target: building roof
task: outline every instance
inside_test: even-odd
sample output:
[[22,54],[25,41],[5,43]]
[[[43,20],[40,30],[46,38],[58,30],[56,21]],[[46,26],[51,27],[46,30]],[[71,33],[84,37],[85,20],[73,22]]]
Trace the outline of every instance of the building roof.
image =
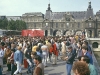
[[100,15],[100,9],[96,14],[96,15]]
[[81,20],[85,18],[86,14],[86,11],[80,11],[76,12],[70,12],[70,13],[73,17],[73,18],[77,20]]
[[28,12],[30,13],[26,13],[21,16],[42,16],[44,15],[40,12]]
[[[77,12],[52,12],[50,17],[50,15],[46,15],[50,13],[46,13],[45,19],[58,20],[63,19],[66,13],[70,13],[70,15],[72,15],[74,19],[79,20],[84,19],[86,15],[86,11],[81,11]],[[49,17],[51,18],[48,18]]]
[[6,16],[6,17],[8,21],[11,20],[15,20],[13,21],[20,20],[21,20],[21,16]]
[[52,12],[51,8],[50,10],[49,7],[50,9],[50,4],[48,5],[48,9],[46,11],[45,18],[44,16],[45,19],[54,20],[59,20],[63,19],[66,13],[70,13],[68,14],[72,15],[72,17],[76,20],[81,20],[85,19],[94,18],[93,10],[91,4],[91,3],[90,1],[88,7],[87,11],[79,11],[75,12],[77,11],[65,12]]

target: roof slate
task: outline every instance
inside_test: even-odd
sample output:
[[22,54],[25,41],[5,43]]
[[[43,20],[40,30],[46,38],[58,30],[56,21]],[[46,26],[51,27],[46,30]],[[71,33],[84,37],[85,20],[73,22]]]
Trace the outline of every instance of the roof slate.
[[34,15],[38,16],[42,16],[44,15],[40,12],[29,12],[31,13],[26,13],[21,16],[36,16]]
[[[46,15],[50,13],[47,12],[45,15],[47,16],[45,16],[45,20],[47,17],[48,19],[53,20],[58,20],[63,19],[65,14],[68,13],[70,13],[73,17],[74,19],[79,20],[84,19],[86,15],[86,11],[83,11],[79,12],[52,12],[52,14],[50,15]],[[48,17],[49,17],[50,18],[48,18]]]

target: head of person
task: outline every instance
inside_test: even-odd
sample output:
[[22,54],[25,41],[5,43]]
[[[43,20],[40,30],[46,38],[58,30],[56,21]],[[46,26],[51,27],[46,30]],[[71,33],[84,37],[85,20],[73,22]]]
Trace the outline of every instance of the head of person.
[[22,47],[21,46],[17,46],[17,49],[21,51]]
[[37,54],[34,58],[34,63],[37,64],[42,63],[42,58],[38,55]]
[[82,56],[79,56],[78,59],[78,61],[81,61]]
[[82,56],[81,59],[81,61],[86,63],[89,64],[90,62],[90,60],[88,56]]
[[34,57],[38,54],[36,52],[32,51],[31,54],[31,56],[34,60]]
[[68,52],[71,52],[72,50],[72,46],[70,46],[72,45],[68,46]]
[[46,45],[46,42],[44,40],[43,44]]
[[83,45],[85,46],[82,46],[82,52],[85,53],[87,52],[87,46]]
[[15,49],[11,49],[11,52],[14,53],[15,51]]
[[90,71],[88,65],[84,62],[82,62],[78,61],[74,63],[73,66],[72,70],[73,70],[74,75],[90,75]]

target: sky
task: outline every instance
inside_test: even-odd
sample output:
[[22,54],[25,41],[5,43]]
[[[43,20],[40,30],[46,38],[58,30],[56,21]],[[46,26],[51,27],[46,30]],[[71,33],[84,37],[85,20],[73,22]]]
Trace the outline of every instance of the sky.
[[94,14],[96,14],[96,12],[100,10],[100,0],[0,0],[0,16],[4,15],[9,16],[22,16],[22,14],[30,12],[43,12],[41,13],[45,14],[48,7],[49,2],[51,7],[52,12],[61,12],[76,11],[86,11],[88,7],[88,2],[91,1],[92,9],[93,7]]

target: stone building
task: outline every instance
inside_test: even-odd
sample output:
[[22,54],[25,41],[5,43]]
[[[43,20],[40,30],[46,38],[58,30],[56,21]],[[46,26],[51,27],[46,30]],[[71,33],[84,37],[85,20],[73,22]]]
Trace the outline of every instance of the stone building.
[[27,28],[30,29],[41,29],[45,31],[45,36],[55,36],[60,35],[58,36],[63,35],[74,35],[72,34],[82,35],[82,32],[85,32],[86,33],[88,37],[100,37],[100,11],[98,11],[94,16],[92,5],[91,7],[91,3],[90,1],[88,7],[86,11],[82,11],[66,12],[52,12],[51,7],[50,9],[50,4],[48,4],[48,7],[45,14],[44,14],[40,12],[35,12],[22,14],[22,15],[21,19],[27,23]]

